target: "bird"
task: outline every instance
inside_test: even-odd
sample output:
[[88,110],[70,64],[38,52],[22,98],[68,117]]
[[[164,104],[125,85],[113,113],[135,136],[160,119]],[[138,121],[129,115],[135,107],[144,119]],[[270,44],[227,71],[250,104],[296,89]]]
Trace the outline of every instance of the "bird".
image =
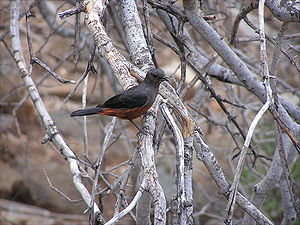
[[70,117],[80,116],[84,116],[97,114],[110,116],[114,116],[118,118],[128,120],[131,122],[139,129],[136,125],[132,120],[137,118],[147,112],[154,102],[158,93],[159,89],[159,85],[164,81],[168,81],[169,79],[162,70],[157,68],[153,68],[148,71],[144,80],[136,86],[130,88],[110,98],[102,104],[97,105],[96,107],[80,109],[72,112]]

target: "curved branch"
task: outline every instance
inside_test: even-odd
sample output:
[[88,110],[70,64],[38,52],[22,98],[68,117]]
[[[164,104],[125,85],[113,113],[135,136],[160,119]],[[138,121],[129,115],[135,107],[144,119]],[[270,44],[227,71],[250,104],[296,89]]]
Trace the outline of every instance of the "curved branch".
[[[224,61],[232,70],[236,74],[240,80],[248,90],[259,98],[261,102],[265,103],[267,99],[267,94],[264,88],[263,83],[259,81],[258,77],[253,74],[245,64],[232,50],[223,40],[223,39],[202,17],[199,12],[196,1],[192,0],[184,0],[183,3],[186,13],[190,23],[207,41],[211,46],[221,57]],[[281,127],[290,137],[297,149],[300,148],[299,142],[291,130],[298,130],[299,125],[294,122],[286,112],[282,105],[280,103],[278,107],[278,112],[272,107],[269,109],[274,119],[278,122]]]
[[[194,145],[197,155],[198,159],[204,163],[210,174],[220,189],[220,191],[227,199],[229,196],[229,191],[230,185],[226,178],[225,174],[212,152],[205,145],[201,139],[200,133],[196,132],[194,139]],[[237,204],[250,216],[259,224],[264,224],[273,225],[273,223],[254,205],[247,199],[241,194],[237,191],[236,200]]]
[[[81,173],[79,169],[79,164],[77,159],[76,161],[76,156],[65,141],[63,137],[59,132],[57,128],[49,114],[40,96],[35,84],[30,75],[30,73],[25,62],[21,45],[20,37],[19,32],[19,25],[18,21],[19,13],[19,8],[20,0],[14,0],[11,4],[11,13],[10,30],[12,43],[12,47],[14,54],[14,58],[20,71],[22,75],[22,78],[33,102],[36,109],[45,128],[46,132],[47,140],[52,140],[69,163],[70,168],[73,178],[73,182],[76,188],[88,206],[92,208],[91,204],[92,200],[91,196],[85,186],[83,185],[81,177]],[[93,209],[94,207],[94,212],[101,221],[103,221],[98,205],[94,202]]]
[[105,224],[105,225],[109,225],[114,224],[123,217],[131,211],[135,206],[139,200],[142,195],[143,191],[143,187],[145,186],[145,182],[142,182],[140,189],[136,194],[135,196],[129,205],[122,211],[116,215],[106,223]]
[[161,111],[170,129],[174,136],[176,144],[176,165],[177,183],[176,181],[177,187],[177,194],[179,223],[182,224],[186,224],[187,220],[187,213],[185,209],[186,196],[185,195],[185,187],[184,166],[184,144],[182,135],[166,105],[164,104],[165,103],[161,104]]

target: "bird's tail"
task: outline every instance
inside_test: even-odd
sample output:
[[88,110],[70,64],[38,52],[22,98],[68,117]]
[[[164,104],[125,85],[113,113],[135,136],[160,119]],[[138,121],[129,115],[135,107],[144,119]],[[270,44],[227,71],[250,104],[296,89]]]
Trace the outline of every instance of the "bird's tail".
[[78,116],[83,116],[97,114],[103,111],[103,109],[98,107],[93,107],[95,108],[87,108],[74,111],[71,113],[71,117]]

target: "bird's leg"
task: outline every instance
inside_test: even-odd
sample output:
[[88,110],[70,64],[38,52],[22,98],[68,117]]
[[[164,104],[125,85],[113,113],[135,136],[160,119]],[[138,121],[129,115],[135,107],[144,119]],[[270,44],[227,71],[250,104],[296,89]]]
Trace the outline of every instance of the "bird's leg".
[[129,119],[129,120],[137,129],[141,131],[139,127],[134,123],[132,119]]
[[141,133],[146,134],[146,133],[141,130],[133,121],[134,120],[130,119],[129,120]]

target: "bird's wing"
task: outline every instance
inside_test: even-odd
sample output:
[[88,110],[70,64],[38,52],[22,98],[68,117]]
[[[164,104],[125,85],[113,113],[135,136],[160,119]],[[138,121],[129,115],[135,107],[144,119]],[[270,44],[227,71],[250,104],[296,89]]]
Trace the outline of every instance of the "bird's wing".
[[112,97],[106,101],[106,102],[101,105],[96,106],[98,107],[107,108],[113,108],[118,109],[122,108],[126,109],[133,108],[141,107],[145,105],[148,99],[148,96],[146,92],[134,89],[128,89],[128,90],[121,93],[117,95]]

